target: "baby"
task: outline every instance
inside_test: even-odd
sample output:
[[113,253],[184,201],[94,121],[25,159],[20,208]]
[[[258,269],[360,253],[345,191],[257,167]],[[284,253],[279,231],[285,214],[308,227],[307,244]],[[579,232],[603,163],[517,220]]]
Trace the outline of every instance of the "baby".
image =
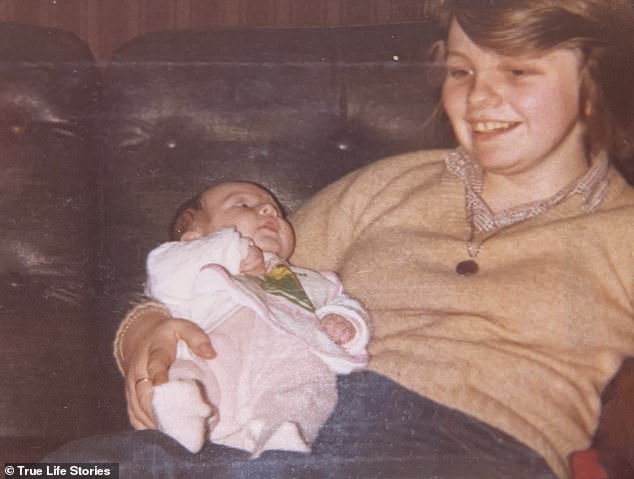
[[186,318],[198,324],[209,334],[217,354],[214,359],[206,360],[193,355],[182,342],[178,345],[177,358],[169,370],[169,382],[154,388],[153,407],[159,428],[193,452],[199,451],[206,440],[247,450],[256,457],[269,448],[308,452],[321,426],[331,413],[337,400],[336,375],[362,368],[367,364],[366,346],[369,338],[366,314],[360,304],[344,294],[339,280],[334,273],[320,273],[290,265],[287,261],[294,248],[294,233],[273,196],[260,186],[245,181],[216,184],[181,207],[171,227],[172,241],[161,245],[148,255],[146,294],[164,303],[175,317]]

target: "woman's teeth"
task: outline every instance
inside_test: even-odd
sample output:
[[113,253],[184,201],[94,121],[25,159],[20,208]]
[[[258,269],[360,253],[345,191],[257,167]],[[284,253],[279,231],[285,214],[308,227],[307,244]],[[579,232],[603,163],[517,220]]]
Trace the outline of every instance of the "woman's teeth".
[[505,130],[510,128],[515,125],[515,123],[507,122],[487,121],[489,122],[477,122],[472,124],[473,131],[477,133],[488,133],[496,131]]

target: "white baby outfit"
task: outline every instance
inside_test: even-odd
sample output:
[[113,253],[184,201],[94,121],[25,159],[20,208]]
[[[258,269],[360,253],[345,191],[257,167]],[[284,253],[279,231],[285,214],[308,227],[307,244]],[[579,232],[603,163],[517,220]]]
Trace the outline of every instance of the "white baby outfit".
[[[249,242],[233,229],[225,228],[206,237],[186,242],[167,242],[153,250],[148,257],[146,294],[164,303],[173,316],[192,320],[210,335],[217,356],[210,361],[194,356],[182,341],[178,343],[176,360],[169,370],[169,382],[154,388],[153,407],[160,429],[177,440],[192,452],[200,450],[206,440],[247,450],[255,457],[270,448],[308,452],[321,426],[332,412],[337,399],[335,374],[346,374],[367,364],[366,348],[369,337],[366,313],[358,302],[345,295],[340,281],[334,273],[321,273],[289,265],[275,256],[265,253],[267,273],[260,277],[239,274],[240,262],[246,255]],[[319,319],[329,314],[337,314],[344,317],[354,325],[356,333],[353,339],[342,347],[337,346],[321,331]]]

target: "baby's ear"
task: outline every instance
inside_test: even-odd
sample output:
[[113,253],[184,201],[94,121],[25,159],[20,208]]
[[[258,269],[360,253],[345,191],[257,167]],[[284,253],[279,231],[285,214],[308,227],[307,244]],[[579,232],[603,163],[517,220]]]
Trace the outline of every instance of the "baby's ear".
[[[183,240],[184,242],[201,236],[201,233],[196,232],[196,217],[198,212],[192,208],[187,208],[180,212],[174,220],[170,228],[170,240],[175,241]],[[196,236],[191,236],[192,234]]]
[[189,241],[197,239],[201,237],[202,233],[198,231],[194,231],[190,230],[191,231],[188,231],[183,234],[182,235],[180,239],[182,241]]

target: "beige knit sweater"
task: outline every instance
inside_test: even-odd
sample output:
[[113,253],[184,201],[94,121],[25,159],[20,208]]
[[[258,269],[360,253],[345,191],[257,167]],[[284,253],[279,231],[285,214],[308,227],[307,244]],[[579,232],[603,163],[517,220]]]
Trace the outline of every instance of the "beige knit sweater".
[[372,317],[374,336],[370,346],[370,368],[435,401],[470,414],[506,432],[542,454],[559,477],[568,476],[567,455],[574,450],[586,448],[597,425],[601,392],[625,356],[634,353],[634,192],[617,172],[610,170],[608,192],[599,209],[589,214],[581,214],[581,195],[573,195],[544,214],[502,230],[485,239],[477,259],[481,271],[468,277],[456,274],[455,264],[468,258],[466,247],[470,231],[465,209],[465,188],[462,180],[445,169],[445,150],[414,153],[380,161],[345,177],[313,198],[292,217],[298,238],[293,262],[313,269],[338,270],[349,293],[364,302]]

